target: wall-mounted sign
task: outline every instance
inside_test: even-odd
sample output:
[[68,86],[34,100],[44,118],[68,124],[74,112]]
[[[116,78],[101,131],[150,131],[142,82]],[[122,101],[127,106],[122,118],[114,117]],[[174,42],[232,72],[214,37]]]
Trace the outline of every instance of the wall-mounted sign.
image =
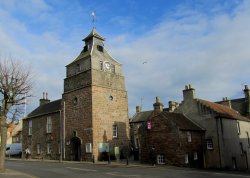
[[109,152],[109,143],[99,143],[99,151],[100,153],[105,152]]
[[150,129],[152,128],[152,124],[151,121],[147,121],[147,129],[151,130]]

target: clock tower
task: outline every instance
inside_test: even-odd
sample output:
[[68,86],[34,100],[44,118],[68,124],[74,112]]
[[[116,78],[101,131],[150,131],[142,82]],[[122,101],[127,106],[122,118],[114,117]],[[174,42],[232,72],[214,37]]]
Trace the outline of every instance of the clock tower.
[[66,77],[64,80],[64,92],[62,97],[63,107],[63,127],[63,140],[65,159],[68,160],[103,160],[107,159],[108,154],[113,158],[119,159],[121,157],[126,157],[128,150],[129,139],[128,130],[128,101],[124,77],[122,74],[122,65],[113,58],[104,47],[104,38],[98,34],[95,28],[93,28],[89,35],[83,39],[85,43],[84,47],[79,56],[66,66]]

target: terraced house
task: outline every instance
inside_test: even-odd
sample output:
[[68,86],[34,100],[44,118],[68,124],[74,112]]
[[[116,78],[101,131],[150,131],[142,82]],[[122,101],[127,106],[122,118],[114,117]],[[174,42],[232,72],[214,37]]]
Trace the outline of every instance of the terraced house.
[[[238,169],[242,170],[249,169],[250,157],[250,143],[249,136],[250,126],[250,122],[249,118],[242,116],[239,112],[235,110],[229,105],[228,106],[208,101],[202,99],[196,98],[195,93],[195,89],[191,85],[187,85],[183,91],[183,100],[175,111],[183,114],[198,125],[206,130],[205,135],[206,149],[204,153],[205,167],[210,168],[219,168]],[[249,101],[249,91],[247,86],[244,91],[246,98],[242,101],[245,103],[238,106],[247,106],[247,102]],[[246,108],[242,108],[242,112]]]
[[122,65],[115,60],[108,52],[104,45],[105,39],[93,28],[89,35],[82,40],[85,42],[83,49],[77,58],[66,66],[66,77],[64,80],[64,92],[61,99],[50,102],[46,94],[40,101],[40,106],[30,113],[23,123],[23,149],[30,146],[31,152],[31,157],[40,157],[48,159],[83,160],[94,160],[117,159],[127,156],[129,143],[128,124],[128,100],[125,85],[125,80],[122,74]]
[[249,101],[250,92],[247,85],[243,91],[246,98],[241,98],[229,100],[228,98],[223,98],[223,101],[213,102],[195,97],[195,90],[191,85],[187,85],[183,91],[183,101],[180,103],[169,101],[169,108],[163,108],[163,106],[157,99],[153,111],[141,111],[138,106],[135,114],[130,121],[131,142],[136,151],[137,158],[144,162],[151,162],[149,155],[151,147],[154,146],[158,163],[171,164],[183,166],[195,167],[200,166],[206,168],[236,169],[239,170],[249,170],[250,156],[250,141],[249,134],[250,130],[249,107]]

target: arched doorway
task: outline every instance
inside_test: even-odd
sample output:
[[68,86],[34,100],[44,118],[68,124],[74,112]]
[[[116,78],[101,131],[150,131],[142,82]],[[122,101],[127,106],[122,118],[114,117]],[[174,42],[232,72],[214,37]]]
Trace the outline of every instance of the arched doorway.
[[80,161],[81,159],[81,141],[79,137],[74,137],[71,139],[71,143],[72,147],[71,145],[72,153],[72,160],[75,161]]

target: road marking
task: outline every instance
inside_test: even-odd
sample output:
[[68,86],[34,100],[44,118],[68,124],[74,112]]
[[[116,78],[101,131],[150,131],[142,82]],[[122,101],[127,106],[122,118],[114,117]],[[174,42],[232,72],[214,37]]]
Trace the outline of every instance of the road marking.
[[96,172],[97,170],[90,169],[78,168],[70,167],[66,167],[66,168],[74,170],[79,170],[83,171]]
[[138,175],[121,175],[120,173],[116,172],[107,172],[106,174],[111,176],[115,176],[118,177],[116,176],[121,177],[129,177],[129,178],[133,177],[137,178],[136,177],[140,178],[142,176]]

